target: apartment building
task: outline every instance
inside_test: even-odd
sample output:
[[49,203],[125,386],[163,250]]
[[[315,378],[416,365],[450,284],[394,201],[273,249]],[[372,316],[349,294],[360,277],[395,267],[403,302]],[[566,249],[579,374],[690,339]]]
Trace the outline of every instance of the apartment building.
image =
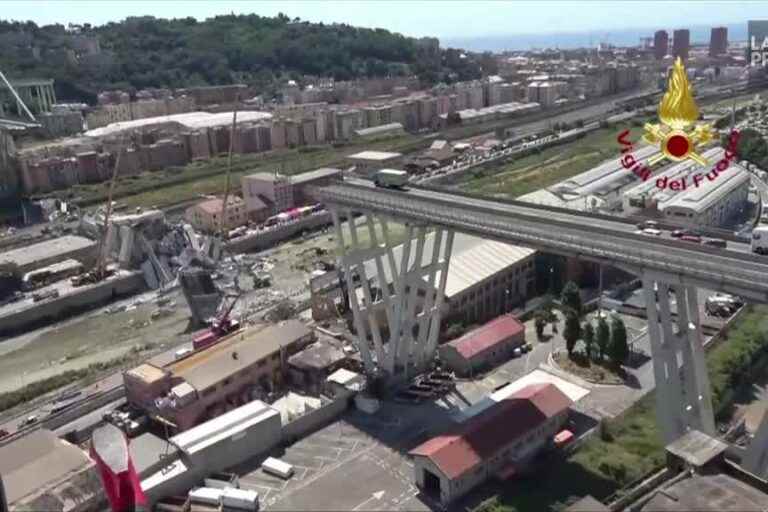
[[[188,208],[185,213],[185,220],[191,224],[195,229],[205,233],[215,233],[222,229],[222,223],[221,219],[224,214],[224,203],[223,198],[214,198],[205,200]],[[246,210],[246,206],[242,199],[236,196],[230,196],[227,201],[226,221],[224,223],[224,229],[229,230],[245,225],[248,220],[248,214]]]
[[294,206],[293,186],[289,177],[275,173],[256,173],[241,178],[242,193],[248,215],[252,217],[253,213],[261,211],[265,203],[270,209],[272,215],[282,212]]
[[162,368],[149,363],[145,363],[124,373],[124,383],[128,402],[171,423],[180,432],[234,409],[281,385],[287,373],[287,359],[315,340],[314,332],[297,320],[289,320],[277,325],[267,327],[259,326],[240,331],[211,346]]

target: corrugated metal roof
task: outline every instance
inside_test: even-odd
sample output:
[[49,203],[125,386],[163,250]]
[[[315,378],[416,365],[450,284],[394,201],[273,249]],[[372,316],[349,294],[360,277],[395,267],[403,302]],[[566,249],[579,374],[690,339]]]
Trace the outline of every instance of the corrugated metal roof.
[[453,347],[464,357],[468,359],[478,355],[515,335],[525,331],[525,327],[513,315],[509,314],[497,318],[475,329],[466,333],[459,338],[451,341],[447,344]]
[[[445,292],[447,298],[450,298],[506,268],[534,254],[535,250],[477,237],[461,233],[455,233]],[[430,264],[435,240],[434,233],[428,233],[425,237],[421,266],[426,266]],[[377,278],[377,272],[375,260],[371,259],[364,264],[366,275],[369,279]],[[393,248],[395,262],[398,270],[402,260],[403,244]],[[392,277],[389,266],[386,262],[384,268],[385,279],[391,283]],[[415,250],[415,243],[412,243],[409,265],[413,265],[416,257]],[[435,282],[439,282],[439,271]],[[445,247],[444,241],[441,250]]]
[[572,401],[553,384],[534,384],[522,389],[511,397],[487,409],[460,427],[456,433],[435,437],[409,452],[413,455],[428,457],[449,479],[454,479],[471,470],[483,461],[495,455],[498,451],[537,427],[553,416],[567,409]]

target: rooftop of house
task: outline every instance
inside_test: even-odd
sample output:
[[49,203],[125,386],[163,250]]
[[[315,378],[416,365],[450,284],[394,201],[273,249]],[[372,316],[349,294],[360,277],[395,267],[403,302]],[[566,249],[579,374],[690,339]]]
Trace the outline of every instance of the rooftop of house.
[[455,348],[458,353],[466,359],[470,359],[475,356],[479,355],[511,337],[525,332],[525,326],[520,322],[512,314],[507,314],[499,317],[489,322],[466,333],[460,337],[447,343],[447,345]]
[[167,369],[175,376],[181,378],[200,392],[216,384],[237,372],[247,368],[291,345],[312,332],[302,323],[297,320],[288,320],[277,325],[259,328],[248,328],[234,334],[215,345],[169,365]]
[[765,512],[768,501],[768,495],[726,474],[718,474],[705,476],[695,475],[660,490],[642,507],[641,512],[675,512],[685,510],[701,512]]
[[435,437],[412,450],[410,455],[427,457],[450,479],[459,477],[494,455],[500,450],[539,426],[552,417],[568,409],[573,402],[553,384],[533,384],[521,389],[507,399],[493,405],[462,424],[452,433]]
[[2,475],[8,504],[10,505],[22,499],[26,500],[45,488],[58,486],[81,472],[93,467],[94,463],[82,449],[58,438],[49,430],[39,429],[17,440],[0,447],[0,471]]

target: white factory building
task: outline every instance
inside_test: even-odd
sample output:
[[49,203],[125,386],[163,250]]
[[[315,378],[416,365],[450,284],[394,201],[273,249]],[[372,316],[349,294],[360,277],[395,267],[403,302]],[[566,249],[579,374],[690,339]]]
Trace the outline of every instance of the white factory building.
[[[534,262],[535,250],[477,237],[461,233],[455,233],[445,290],[446,311],[442,312],[444,320],[461,320],[466,324],[486,321],[518,306],[534,293]],[[425,238],[422,260],[424,268],[431,263],[434,240],[434,233],[428,233]],[[376,262],[374,258],[364,264],[366,276],[372,282],[374,287],[379,287]],[[402,260],[403,244],[393,248],[394,260],[398,266]],[[385,279],[392,283],[388,265],[384,265]],[[409,267],[413,264],[416,252],[411,249]],[[426,288],[429,274],[424,274]],[[435,279],[439,283],[439,271]],[[382,314],[382,324],[386,321]]]
[[[518,199],[532,203],[586,211],[609,207],[621,200],[623,189],[640,179],[631,171],[624,168],[621,164],[621,156],[617,151],[617,156],[585,172],[549,187],[523,195]],[[632,153],[637,161],[645,161],[659,152],[658,148],[653,146],[643,146]]]
[[[749,173],[738,164],[732,163],[724,170],[714,174],[712,170],[723,157],[725,151],[721,148],[713,148],[702,154],[710,162],[706,168],[690,161],[679,163],[648,181],[625,192],[623,200],[625,213],[638,213],[655,214],[675,223],[692,226],[721,226],[730,218],[744,208],[748,196],[750,177]],[[659,187],[659,179],[662,184],[667,186]]]

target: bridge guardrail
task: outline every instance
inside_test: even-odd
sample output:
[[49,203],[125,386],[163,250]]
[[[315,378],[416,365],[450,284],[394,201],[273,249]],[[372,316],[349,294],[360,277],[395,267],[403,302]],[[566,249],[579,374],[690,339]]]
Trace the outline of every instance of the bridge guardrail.
[[[424,222],[443,224],[485,236],[491,235],[501,239],[517,238],[537,246],[545,247],[568,254],[576,253],[622,263],[638,268],[648,268],[678,275],[685,275],[711,282],[726,284],[731,281],[747,290],[757,290],[763,300],[768,298],[768,284],[763,283],[766,268],[764,261],[757,261],[760,265],[753,265],[745,254],[722,256],[716,249],[699,247],[682,248],[676,241],[653,240],[654,245],[667,245],[667,252],[647,249],[650,239],[631,233],[619,232],[596,226],[590,226],[591,234],[602,234],[614,238],[622,238],[621,243],[599,240],[562,232],[558,236],[549,231],[546,236],[542,235],[542,226],[533,225],[542,219],[527,219],[522,214],[506,213],[515,217],[513,226],[505,219],[500,218],[504,213],[475,205],[461,204],[461,211],[457,211],[457,203],[449,203],[443,199],[410,197],[405,202],[401,195],[347,185],[339,186],[330,186],[319,191],[325,202],[352,206],[364,210],[382,210],[387,213],[411,218]],[[547,223],[561,226],[564,231],[577,229],[573,224],[549,219]],[[688,253],[707,253],[694,262]],[[752,271],[737,267],[746,265],[753,267]],[[444,207],[435,208],[436,203],[442,203]]]

